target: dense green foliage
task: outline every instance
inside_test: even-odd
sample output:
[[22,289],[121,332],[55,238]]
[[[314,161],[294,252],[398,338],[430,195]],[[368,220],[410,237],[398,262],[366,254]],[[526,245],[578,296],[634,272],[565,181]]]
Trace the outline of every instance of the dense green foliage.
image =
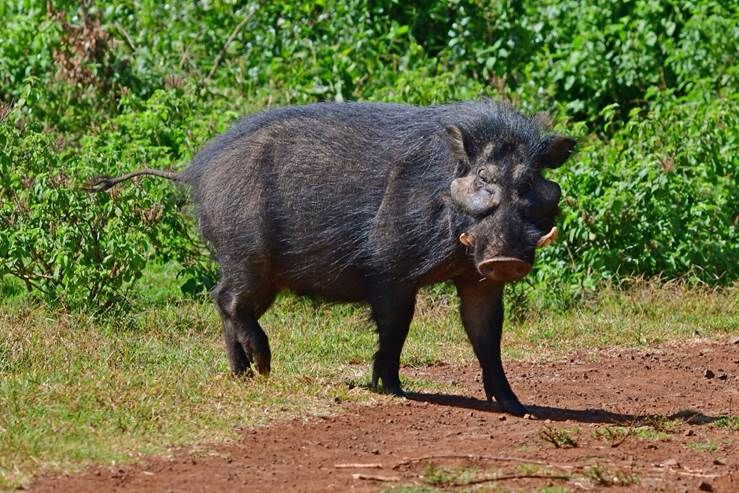
[[559,172],[557,179],[566,193],[561,221],[564,239],[552,248],[545,250],[539,276],[544,279],[578,279],[589,288],[601,280],[614,280],[626,276],[692,277],[710,284],[727,283],[737,278],[739,253],[736,230],[739,199],[736,153],[739,149],[739,104],[716,98],[709,101],[654,101],[645,115],[634,113],[625,124],[618,123],[608,142],[597,141],[584,145],[576,162]]
[[162,3],[145,0],[94,2],[8,0],[0,4],[0,178],[0,276],[15,276],[34,294],[73,307],[118,307],[148,262],[176,262],[184,292],[195,293],[210,285],[216,273],[197,237],[187,204],[187,193],[164,181],[148,180],[118,188],[112,194],[86,195],[79,188],[91,175],[123,173],[139,167],[182,168],[201,145],[240,116],[268,106],[327,100],[375,100],[427,104],[485,96],[510,100],[525,112],[547,110],[554,115],[558,130],[580,137],[580,153],[555,175],[565,191],[562,221],[564,241],[543,256],[531,283],[560,284],[559,293],[576,294],[604,280],[639,275],[694,279],[713,284],[726,284],[739,278],[737,173],[739,9],[735,1],[620,0],[615,2],[443,0],[315,0],[262,2],[224,1]]

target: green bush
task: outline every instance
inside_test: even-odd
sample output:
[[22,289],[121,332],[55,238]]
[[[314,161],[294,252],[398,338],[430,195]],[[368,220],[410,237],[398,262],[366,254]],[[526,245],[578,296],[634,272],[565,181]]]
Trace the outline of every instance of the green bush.
[[716,98],[709,101],[667,98],[654,100],[647,115],[634,110],[629,120],[615,131],[607,143],[597,140],[585,143],[576,161],[556,174],[564,191],[561,241],[557,246],[545,252],[542,260],[541,275],[553,281],[562,278],[588,283],[592,288],[599,280],[635,276],[661,276],[672,279],[686,277],[710,284],[727,284],[739,278],[739,240],[736,223],[739,200],[739,139],[737,134],[739,102],[736,98]]
[[612,2],[487,0],[306,0],[260,4],[231,0],[172,4],[134,0],[99,2],[16,0],[0,4],[0,237],[0,275],[16,276],[34,295],[75,308],[126,306],[118,301],[135,300],[131,290],[148,262],[176,264],[183,293],[198,294],[213,284],[217,272],[198,236],[187,203],[187,191],[161,180],[148,179],[91,197],[79,189],[92,175],[125,173],[141,166],[179,169],[203,143],[241,116],[267,106],[330,100],[375,100],[427,104],[486,96],[509,99],[527,113],[549,109],[560,123],[558,130],[580,136],[579,154],[554,174],[564,189],[561,244],[543,253],[535,274],[512,290],[516,300],[540,294],[527,286],[557,285],[554,304],[572,299],[603,281],[633,276],[688,278],[717,286],[737,280],[737,113],[739,9],[735,3],[715,0],[620,0]]
[[162,168],[186,160],[206,134],[222,131],[224,122],[234,117],[226,111],[214,111],[209,121],[195,116],[189,99],[180,91],[158,91],[146,102],[124,99],[122,113],[97,133],[83,137],[77,145],[71,146],[35,125],[23,123],[23,107],[17,107],[0,125],[0,276],[8,274],[21,279],[29,291],[72,308],[90,307],[104,310],[123,300],[149,261],[179,261],[184,278],[183,291],[193,293],[201,291],[211,283],[215,273],[189,214],[183,209],[189,194],[164,181],[144,180],[135,186],[120,186],[110,193],[90,194],[82,190],[84,183],[97,174],[120,174],[143,164]]
[[0,194],[0,275],[10,274],[22,280],[28,290],[73,307],[85,306],[107,308],[121,299],[144,268],[149,248],[148,231],[141,227],[156,219],[157,209],[151,201],[139,202],[135,209],[127,202],[121,202],[103,194],[92,196],[76,189],[80,178],[80,168],[88,167],[70,153],[60,152],[53,137],[40,131],[26,128],[21,132],[12,125],[3,123],[0,132],[2,190]]

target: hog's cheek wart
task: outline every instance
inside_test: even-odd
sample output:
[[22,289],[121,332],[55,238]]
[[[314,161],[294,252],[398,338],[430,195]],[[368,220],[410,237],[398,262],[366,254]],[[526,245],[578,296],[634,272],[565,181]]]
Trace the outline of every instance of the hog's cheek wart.
[[485,207],[485,196],[488,193],[483,189],[476,189],[474,182],[475,176],[470,176],[462,178],[458,178],[452,181],[450,188],[451,196],[454,203],[467,212],[474,214],[481,212]]
[[488,206],[490,197],[486,191],[482,190],[477,193],[472,195],[470,204],[475,211],[476,212],[483,212]]
[[464,186],[461,178],[453,180],[450,186],[450,191],[453,198],[457,198],[464,194],[464,189],[463,191]]

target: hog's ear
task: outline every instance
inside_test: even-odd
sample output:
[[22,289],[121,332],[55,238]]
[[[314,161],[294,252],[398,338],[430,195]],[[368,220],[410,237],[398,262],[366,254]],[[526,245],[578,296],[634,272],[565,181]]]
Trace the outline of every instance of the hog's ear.
[[557,168],[567,160],[573,151],[576,144],[576,140],[568,136],[558,135],[554,135],[547,140],[545,149],[541,156],[541,166],[549,168]]
[[465,149],[463,136],[461,130],[456,126],[450,125],[446,127],[446,131],[451,153],[453,157],[458,164],[457,169],[458,175],[466,172],[469,168],[469,158]]

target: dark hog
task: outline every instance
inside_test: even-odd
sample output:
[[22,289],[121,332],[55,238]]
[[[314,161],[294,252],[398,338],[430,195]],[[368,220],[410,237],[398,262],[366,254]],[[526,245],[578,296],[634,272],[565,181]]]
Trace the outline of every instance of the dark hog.
[[99,192],[133,176],[152,173],[190,185],[201,231],[221,269],[220,281],[212,293],[223,323],[224,338],[231,370],[236,376],[250,371],[252,364],[260,374],[269,374],[271,356],[268,338],[258,321],[283,289],[336,302],[368,302],[380,338],[373,364],[372,383],[396,395],[403,395],[399,375],[400,354],[413,316],[417,292],[422,286],[452,280],[459,296],[462,322],[481,366],[485,393],[513,415],[527,412],[507,383],[500,352],[504,285],[530,273],[537,249],[556,239],[555,218],[560,197],[559,185],[542,177],[543,169],[559,167],[569,156],[576,142],[569,137],[547,134],[536,118],[526,118],[508,106],[483,101],[424,107],[391,104],[329,103],[269,110],[240,120],[224,135],[214,138],[180,174],[147,169],[116,178],[99,178],[91,188]]

